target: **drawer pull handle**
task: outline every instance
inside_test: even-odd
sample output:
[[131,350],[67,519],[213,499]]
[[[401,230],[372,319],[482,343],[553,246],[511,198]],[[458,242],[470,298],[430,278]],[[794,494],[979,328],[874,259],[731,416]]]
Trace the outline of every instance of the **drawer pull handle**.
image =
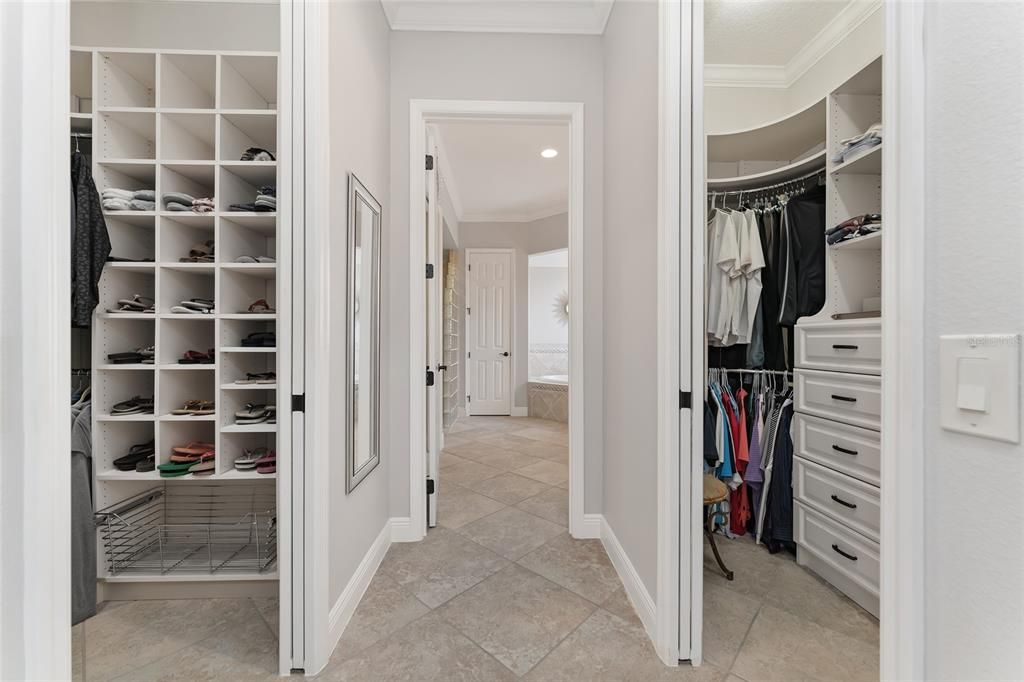
[[832,449],[838,452],[854,456],[858,456],[858,451],[848,449],[835,444],[833,444]]
[[857,350],[860,348],[856,345],[848,344],[833,344],[831,348],[838,350]]
[[851,561],[857,561],[858,557],[854,555],[845,552],[839,548],[837,544],[832,544],[832,549],[837,553]]
[[831,397],[833,400],[837,400],[841,401],[854,403],[857,402],[857,398],[853,397],[832,394]]
[[834,494],[830,496],[832,500],[837,503],[851,509],[856,509],[857,505],[846,501]]

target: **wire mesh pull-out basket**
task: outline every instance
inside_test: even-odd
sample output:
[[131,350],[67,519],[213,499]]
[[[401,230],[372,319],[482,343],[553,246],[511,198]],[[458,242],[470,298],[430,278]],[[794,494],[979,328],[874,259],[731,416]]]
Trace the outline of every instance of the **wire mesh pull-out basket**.
[[252,484],[172,483],[153,488],[95,514],[109,575],[189,573],[196,574],[246,574],[267,572],[276,562],[276,509],[274,480]]

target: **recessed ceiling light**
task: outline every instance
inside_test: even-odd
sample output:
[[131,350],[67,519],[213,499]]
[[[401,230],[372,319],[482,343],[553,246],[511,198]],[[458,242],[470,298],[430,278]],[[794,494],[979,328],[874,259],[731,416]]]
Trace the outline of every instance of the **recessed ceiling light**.
[[555,158],[558,154],[558,150],[551,148],[547,148],[542,151],[541,154],[542,157],[548,159]]

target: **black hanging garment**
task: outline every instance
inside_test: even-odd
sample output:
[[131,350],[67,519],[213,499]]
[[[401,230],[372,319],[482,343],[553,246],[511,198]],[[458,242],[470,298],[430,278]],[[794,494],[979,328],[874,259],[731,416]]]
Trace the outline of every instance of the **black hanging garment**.
[[799,317],[812,315],[820,311],[825,301],[825,188],[817,188],[789,200],[784,208],[781,252],[783,260],[780,270],[781,289],[779,322],[784,326],[793,326]]
[[793,445],[790,433],[790,428],[793,416],[793,405],[790,401],[782,409],[779,419],[772,465],[772,477],[768,493],[767,508],[762,536],[770,551],[774,553],[783,548],[793,548],[793,496],[792,491]]
[[98,285],[104,265],[111,251],[111,244],[102,211],[100,198],[91,175],[89,158],[76,150],[71,157],[71,186],[74,203],[73,207],[74,223],[72,233],[72,306],[72,325],[82,327],[90,326],[92,313],[99,301]]

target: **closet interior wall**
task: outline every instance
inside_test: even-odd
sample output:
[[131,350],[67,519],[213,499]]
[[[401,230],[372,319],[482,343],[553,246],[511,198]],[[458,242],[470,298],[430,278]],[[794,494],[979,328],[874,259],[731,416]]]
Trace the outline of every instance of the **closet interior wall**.
[[[254,202],[261,187],[277,185],[277,160],[241,161],[250,146],[278,153],[278,59],[277,52],[71,47],[71,132],[91,135],[92,169],[97,189],[154,190],[155,210],[103,210],[113,257],[124,259],[105,264],[91,334],[93,413],[93,503],[99,514],[98,578],[106,598],[131,595],[174,596],[172,585],[184,596],[198,592],[191,587],[203,581],[238,582],[233,594],[276,595],[276,474],[236,469],[234,460],[257,448],[278,451],[276,423],[236,424],[235,413],[247,404],[279,405],[276,382],[245,383],[248,374],[280,372],[276,346],[242,345],[250,334],[276,331],[277,312],[249,312],[250,305],[262,298],[276,311],[280,287],[277,269],[277,211],[241,211],[231,205]],[[120,471],[113,465],[132,445],[154,441],[156,466],[169,462],[172,448],[193,443],[214,444],[214,473],[162,479],[160,471]],[[170,211],[162,197],[171,191],[215,199],[211,212]],[[153,413],[117,415],[112,407],[135,396],[153,397]],[[108,354],[153,347],[153,363],[113,364]],[[154,300],[154,312],[109,312],[137,294]],[[171,309],[192,298],[215,300],[214,313],[186,314]],[[215,402],[214,413],[194,416],[172,414],[189,399]],[[178,362],[187,351],[212,352],[213,362],[187,365]],[[212,260],[188,260],[197,245],[212,244]],[[259,262],[238,262],[241,256],[261,257]]]

